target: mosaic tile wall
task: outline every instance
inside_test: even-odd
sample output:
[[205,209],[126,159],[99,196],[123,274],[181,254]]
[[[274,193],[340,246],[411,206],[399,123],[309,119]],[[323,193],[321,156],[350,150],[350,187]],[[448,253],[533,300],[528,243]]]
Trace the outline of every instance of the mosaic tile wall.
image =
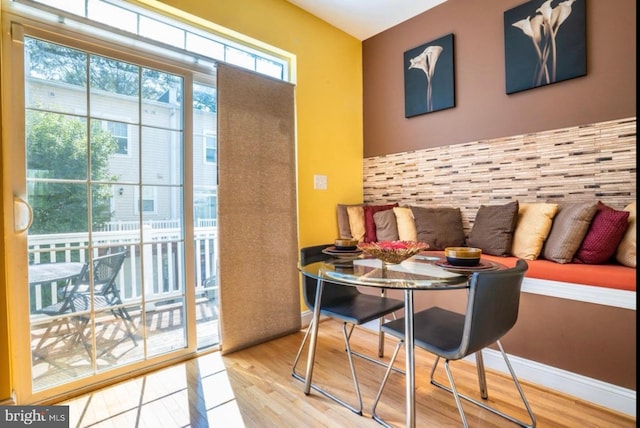
[[367,158],[364,159],[364,202],[368,204],[391,203],[422,206],[452,206],[461,208],[465,230],[468,234],[480,205],[499,205],[515,200],[523,202],[579,202],[599,200],[616,209],[621,209],[636,199],[636,117],[508,137]]

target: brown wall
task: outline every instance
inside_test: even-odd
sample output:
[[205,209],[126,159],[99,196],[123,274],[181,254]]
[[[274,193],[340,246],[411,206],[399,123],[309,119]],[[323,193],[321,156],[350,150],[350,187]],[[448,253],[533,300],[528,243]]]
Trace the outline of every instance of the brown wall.
[[[497,0],[485,1],[449,0],[434,8],[363,42],[363,88],[364,157],[435,147],[573,126],[636,116],[636,0],[587,1],[587,75],[577,78],[509,95],[505,92],[503,12],[521,4],[524,0]],[[455,107],[406,119],[404,115],[404,85],[403,52],[450,33],[454,33]]]

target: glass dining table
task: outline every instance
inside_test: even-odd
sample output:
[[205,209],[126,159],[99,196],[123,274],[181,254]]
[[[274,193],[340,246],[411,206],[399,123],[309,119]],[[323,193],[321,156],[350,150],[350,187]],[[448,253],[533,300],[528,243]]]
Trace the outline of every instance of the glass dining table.
[[[399,264],[392,265],[386,264],[379,260],[362,255],[354,258],[335,258],[298,267],[301,273],[317,280],[317,284],[307,361],[304,391],[306,395],[310,393],[320,317],[320,303],[324,282],[330,282],[338,285],[403,290],[404,298],[405,324],[406,422],[407,427],[415,428],[415,365],[413,316],[414,312],[414,291],[433,290],[456,290],[468,288],[469,277],[476,271],[503,269],[507,266],[483,259],[477,267],[456,267],[448,265],[442,252],[431,252],[427,251],[412,257]],[[484,367],[481,353],[476,353],[476,360],[481,393],[486,397],[486,384],[484,374]]]

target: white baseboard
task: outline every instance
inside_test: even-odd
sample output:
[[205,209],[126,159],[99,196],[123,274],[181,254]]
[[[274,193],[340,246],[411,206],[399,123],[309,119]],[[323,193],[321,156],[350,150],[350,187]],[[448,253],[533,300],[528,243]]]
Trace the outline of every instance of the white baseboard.
[[[636,391],[618,386],[553,367],[515,356],[509,355],[509,360],[519,380],[524,381],[563,393],[594,404],[636,418]],[[509,372],[499,351],[484,349],[483,354],[485,367],[504,373]],[[307,326],[311,317],[311,312],[307,311],[302,314],[302,326]],[[377,322],[375,321],[361,326],[377,333]],[[475,357],[471,356],[467,360],[475,361]]]
[[[557,391],[636,418],[636,391],[624,388],[577,374],[542,364],[515,356],[508,355],[511,364],[519,380],[525,381]],[[508,374],[508,369],[499,351],[488,349],[484,349],[483,356],[485,367]],[[468,360],[475,361],[471,355]]]

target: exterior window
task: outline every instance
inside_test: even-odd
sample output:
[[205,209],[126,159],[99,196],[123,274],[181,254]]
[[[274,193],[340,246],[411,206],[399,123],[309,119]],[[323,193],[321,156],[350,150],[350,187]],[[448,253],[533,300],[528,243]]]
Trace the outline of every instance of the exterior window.
[[156,188],[143,186],[142,189],[142,196],[141,201],[138,196],[139,192],[136,188],[136,202],[135,209],[136,213],[139,213],[139,206],[143,207],[142,208],[142,212],[148,214],[152,214],[156,213],[157,201],[157,197]]
[[129,154],[128,133],[128,126],[126,123],[106,121],[106,129],[116,138],[117,142],[117,146],[116,153],[119,154],[125,155]]
[[205,131],[204,140],[204,155],[205,163],[210,163],[214,164],[217,163],[217,144],[216,137],[214,133]]
[[24,3],[32,6],[34,2],[63,11],[68,14],[80,16],[156,42],[166,47],[197,54],[239,66],[278,79],[287,81],[289,78],[288,61],[277,56],[245,44],[238,43],[224,36],[204,31],[188,24],[136,6],[125,0],[93,1],[77,0],[73,1],[51,0],[12,0],[18,3]]

